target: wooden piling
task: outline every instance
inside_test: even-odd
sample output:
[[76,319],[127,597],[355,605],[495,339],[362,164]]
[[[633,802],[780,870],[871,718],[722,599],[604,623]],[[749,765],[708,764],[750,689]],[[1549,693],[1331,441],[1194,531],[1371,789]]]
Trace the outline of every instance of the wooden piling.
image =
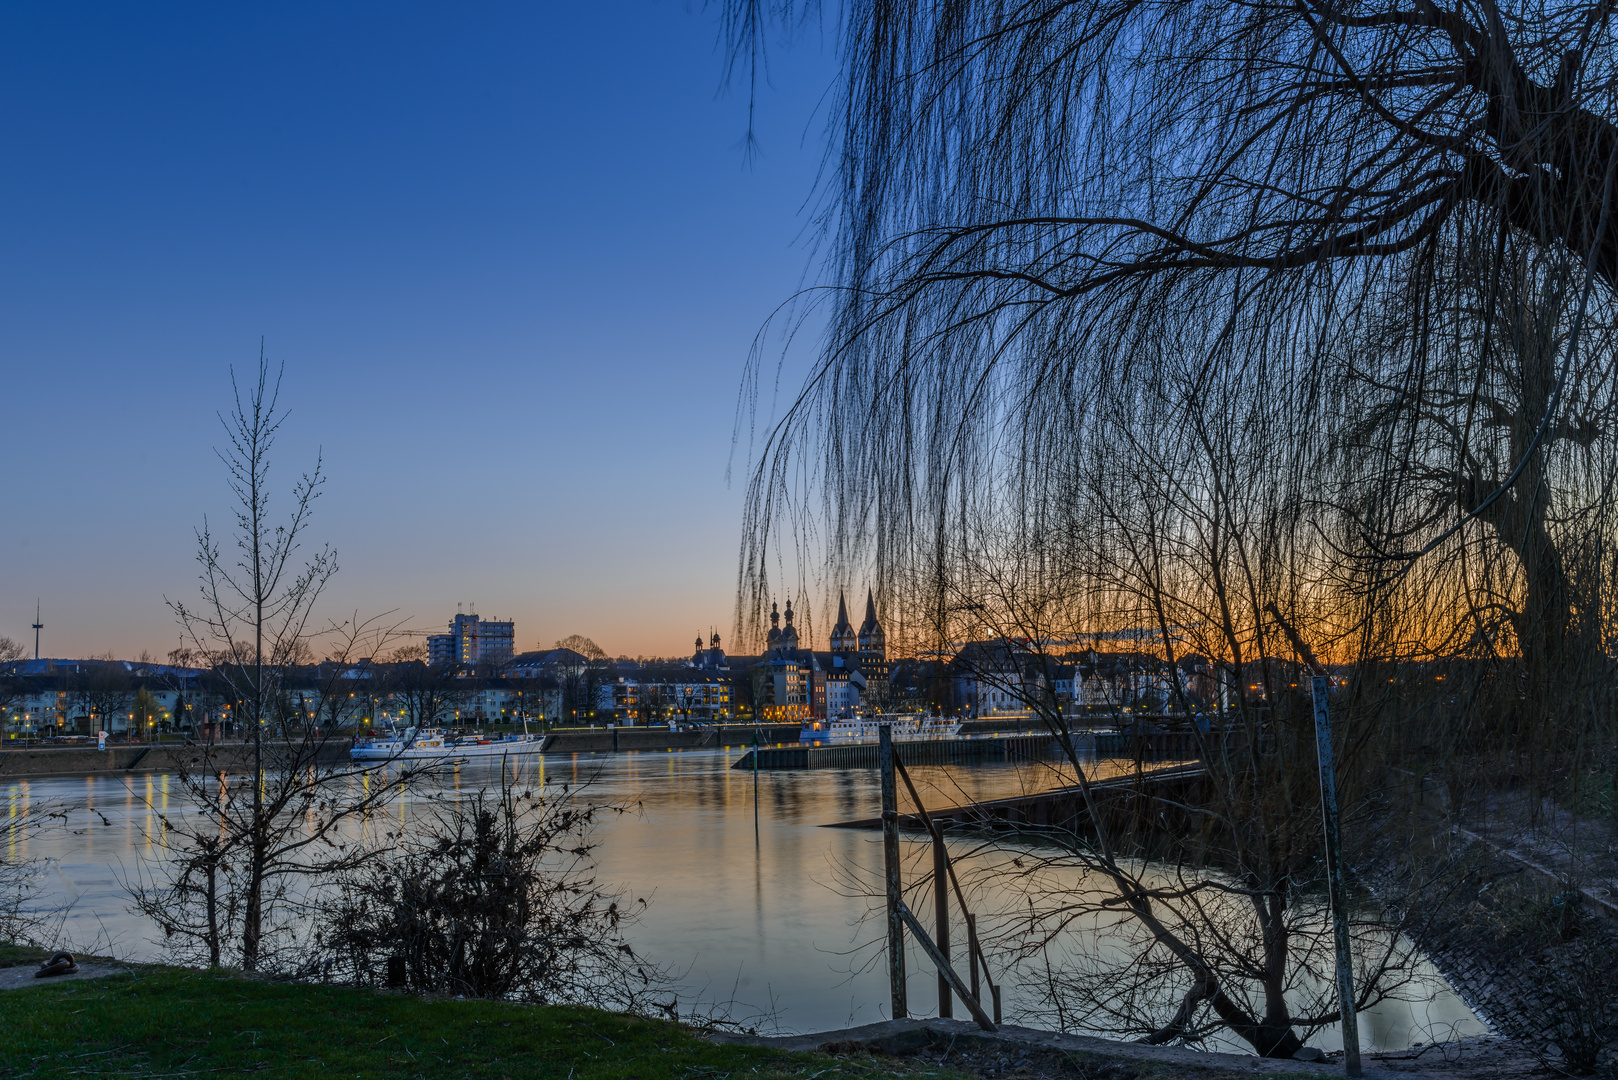
[[965,918],[968,938],[969,982],[973,998],[981,1002],[978,953],[980,948],[977,937],[974,914],[966,913]]
[[[935,910],[935,944],[947,965],[950,958],[950,948],[948,856],[941,833],[935,832],[933,839],[933,859]],[[949,977],[941,969],[938,974],[939,1003],[938,1014],[940,1018],[953,1018],[953,1001]]]
[[960,995],[974,1019],[983,1030],[993,1032],[997,1030],[997,1025],[983,1009],[980,1003],[968,997],[968,989],[948,962],[938,950],[914,915],[901,901],[898,908],[899,916],[909,928],[922,948],[938,967],[941,974],[946,977]]
[[888,956],[890,980],[890,1019],[900,1019],[908,1017],[906,990],[904,947],[904,930],[897,801],[893,748],[889,726],[884,725],[879,728],[879,763],[881,792],[884,866],[888,923]]

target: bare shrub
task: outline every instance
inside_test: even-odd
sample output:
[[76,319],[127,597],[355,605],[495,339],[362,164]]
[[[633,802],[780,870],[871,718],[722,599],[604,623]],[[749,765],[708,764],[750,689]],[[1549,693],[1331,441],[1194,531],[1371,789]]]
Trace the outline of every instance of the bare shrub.
[[9,860],[0,855],[0,942],[15,944],[34,944],[47,921],[31,908],[31,902],[36,893],[40,867],[36,862]]
[[316,936],[316,966],[324,975],[370,986],[390,985],[414,991],[549,1003],[570,1001],[641,1011],[664,980],[626,941],[623,932],[646,902],[625,906],[621,896],[600,885],[593,876],[591,829],[598,816],[617,808],[583,802],[578,790],[562,784],[520,791],[508,781],[499,790],[443,794],[429,817],[386,839],[395,846],[337,883],[335,900],[326,905]]

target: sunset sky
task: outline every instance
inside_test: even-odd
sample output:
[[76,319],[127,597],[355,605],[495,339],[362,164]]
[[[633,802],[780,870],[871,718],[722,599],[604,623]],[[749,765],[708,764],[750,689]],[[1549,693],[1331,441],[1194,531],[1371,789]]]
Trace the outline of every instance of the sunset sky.
[[229,405],[229,366],[251,367],[261,346],[286,368],[283,401],[292,407],[274,462],[285,485],[323,453],[330,480],[311,537],[337,547],[342,568],[327,602],[328,612],[393,610],[435,630],[464,602],[516,623],[519,650],[584,632],[612,653],[667,655],[687,650],[696,631],[731,630],[747,442],[733,448],[740,376],[753,336],[812,270],[807,229],[834,56],[815,36],[773,56],[757,119],[763,154],[749,167],[738,145],[748,122],[745,84],[724,92],[715,18],[696,4],[656,0],[606,5],[8,5],[0,15],[0,193],[8,210],[0,241],[0,353],[10,489],[0,547],[0,633],[31,643],[35,598],[43,602],[44,656],[165,654],[179,638],[163,599],[195,592],[194,527],[229,513],[216,412]]

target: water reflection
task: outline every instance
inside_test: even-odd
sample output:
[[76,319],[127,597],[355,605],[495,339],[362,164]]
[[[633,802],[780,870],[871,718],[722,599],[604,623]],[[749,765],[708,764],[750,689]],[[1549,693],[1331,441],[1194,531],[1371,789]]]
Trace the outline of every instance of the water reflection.
[[[754,773],[730,769],[738,748],[481,761],[441,772],[430,788],[405,797],[380,821],[355,822],[352,831],[370,841],[408,822],[430,793],[496,786],[504,767],[522,782],[585,784],[588,799],[630,805],[634,812],[601,819],[598,877],[651,904],[631,938],[643,952],[684,972],[682,999],[737,1003],[737,1013],[768,1013],[785,1030],[812,1031],[886,1018],[887,983],[879,952],[882,930],[860,885],[879,880],[880,838],[873,832],[822,827],[831,822],[876,816],[880,807],[877,776],[869,770],[758,773],[758,833],[754,825]],[[162,856],[161,815],[186,810],[176,778],[154,775],[0,781],[9,826],[66,808],[64,819],[33,831],[7,826],[7,858],[43,858],[51,862],[49,903],[71,903],[64,934],[72,944],[154,959],[161,951],[152,926],[131,914],[122,884],[146,860]],[[1038,791],[1072,779],[1052,762],[911,768],[922,799],[933,809]],[[1387,1003],[1361,1020],[1366,1045],[1394,1047],[1444,1036],[1456,1024],[1463,1035],[1483,1029],[1429,967],[1422,993],[1434,999],[1419,1006]],[[930,963],[913,947],[907,961],[911,1008],[924,1016],[936,1007],[935,977]],[[997,971],[1009,1020],[1023,1005],[1016,972]],[[905,846],[919,876],[925,859],[924,845],[908,839]],[[1116,774],[1128,765],[1102,761],[1096,775]],[[1311,1042],[1333,1046],[1329,1032]]]

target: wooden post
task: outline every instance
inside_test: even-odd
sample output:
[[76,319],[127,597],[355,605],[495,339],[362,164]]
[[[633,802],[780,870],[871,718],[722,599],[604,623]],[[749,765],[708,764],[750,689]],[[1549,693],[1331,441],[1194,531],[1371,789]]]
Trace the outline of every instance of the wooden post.
[[969,913],[964,916],[967,926],[969,965],[969,982],[973,997],[981,1002],[978,954],[980,950],[975,927],[975,915]]
[[1001,1024],[1001,989],[999,985],[992,985],[991,990],[993,1001],[993,1020],[996,1025]]
[[977,1023],[984,1031],[995,1032],[998,1026],[983,1009],[980,1003],[968,997],[968,988],[937,948],[915,916],[901,901],[898,908],[899,916],[909,928],[922,948],[935,963],[961,997]]
[[1345,876],[1343,866],[1328,698],[1330,679],[1322,674],[1312,678],[1312,688],[1329,889],[1335,934],[1337,986],[1341,1017],[1345,1074],[1351,1078],[1362,1075],[1355,1009],[1351,944],[1349,934]]
[[879,759],[882,811],[884,869],[888,923],[888,954],[890,981],[890,1019],[900,1019],[908,1017],[905,974],[903,909],[901,884],[896,783],[890,725],[879,725]]
[[[947,964],[950,958],[950,939],[948,885],[948,854],[941,833],[935,833],[933,840],[935,895],[935,945]],[[938,1012],[939,1018],[953,1018],[953,1002],[950,981],[941,969],[938,974],[939,1007]]]

